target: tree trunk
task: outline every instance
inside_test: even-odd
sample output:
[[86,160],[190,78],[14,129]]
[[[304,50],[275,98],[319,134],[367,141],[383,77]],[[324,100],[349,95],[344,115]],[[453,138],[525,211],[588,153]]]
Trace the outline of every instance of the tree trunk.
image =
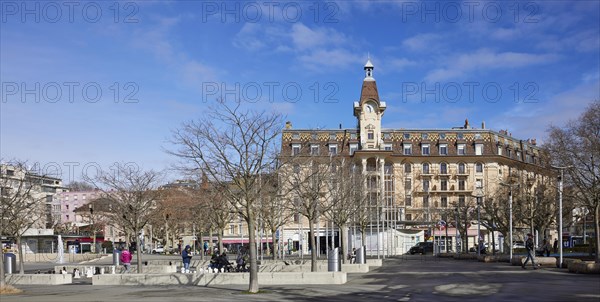
[[[276,238],[276,234],[277,230],[271,230],[272,243],[273,247],[273,259],[277,259],[279,255],[278,253],[279,253],[278,239]],[[283,234],[279,234],[279,237],[283,236],[281,235]]]
[[352,252],[348,249],[347,234],[347,228],[345,225],[341,225],[340,227],[339,225],[341,240],[341,244],[340,249],[342,256],[342,263],[345,264],[347,263],[347,255],[351,253]]
[[314,229],[315,229],[314,222],[313,220],[309,221],[310,237],[309,239],[311,244],[310,243],[311,249],[311,272],[317,272],[317,253],[315,252],[317,249],[316,245]]
[[223,230],[221,229],[219,229],[217,235],[219,244],[218,245],[219,249],[219,253],[222,254],[224,252],[223,241]]
[[0,288],[4,287],[6,284],[5,280],[4,261],[4,251],[3,246],[0,241]]
[[597,202],[595,206],[594,216],[595,244],[596,258],[595,261],[596,263],[600,263],[600,203]]
[[249,285],[248,292],[251,293],[259,293],[258,272],[257,257],[255,225],[254,216],[249,212],[247,223],[248,224],[249,244],[250,271]]
[[16,239],[17,244],[18,248],[19,256],[19,274],[24,274],[24,259],[23,254],[24,256],[21,240],[22,242],[22,240],[21,236],[17,236]]

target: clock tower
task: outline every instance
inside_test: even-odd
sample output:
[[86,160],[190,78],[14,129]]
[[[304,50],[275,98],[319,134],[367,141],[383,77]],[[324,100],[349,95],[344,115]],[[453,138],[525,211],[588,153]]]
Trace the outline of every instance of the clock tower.
[[360,133],[360,150],[379,150],[384,148],[382,143],[383,139],[381,131],[381,119],[386,108],[386,103],[381,101],[380,101],[375,79],[373,77],[373,71],[374,67],[369,58],[364,67],[365,73],[365,77],[363,81],[360,99],[358,102],[354,102],[354,115],[358,121],[358,126]]

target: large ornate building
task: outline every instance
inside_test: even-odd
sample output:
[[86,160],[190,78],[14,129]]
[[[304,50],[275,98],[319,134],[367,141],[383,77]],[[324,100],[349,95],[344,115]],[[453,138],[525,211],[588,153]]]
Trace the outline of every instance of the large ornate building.
[[[508,175],[516,173],[534,179],[540,174],[543,153],[534,140],[521,140],[513,138],[507,131],[497,131],[486,129],[484,123],[478,128],[472,127],[466,119],[463,126],[440,129],[388,129],[381,126],[388,104],[380,99],[376,82],[373,76],[374,67],[369,59],[364,67],[365,73],[359,101],[353,103],[353,112],[357,120],[357,127],[349,129],[294,129],[289,121],[282,135],[281,155],[307,159],[331,157],[345,158],[356,164],[369,179],[364,189],[368,191],[368,202],[378,204],[382,210],[376,225],[393,227],[394,231],[420,230],[426,231],[441,220],[453,220],[455,208],[472,202],[478,197],[483,198],[495,192]],[[296,223],[303,225],[289,235],[301,245],[307,235],[306,229],[307,223],[296,219]],[[413,244],[415,237],[408,235],[413,241],[402,244],[392,238],[394,254],[405,252],[408,244]],[[371,249],[390,249],[380,243],[371,243]],[[469,245],[474,244],[476,237],[470,230],[468,236],[472,236]],[[388,232],[382,226],[382,232]],[[454,236],[453,230],[449,236]]]

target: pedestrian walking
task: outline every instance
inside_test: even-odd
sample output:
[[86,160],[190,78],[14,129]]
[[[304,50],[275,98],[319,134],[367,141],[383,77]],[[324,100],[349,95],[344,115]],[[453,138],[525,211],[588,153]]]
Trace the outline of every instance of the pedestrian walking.
[[186,245],[182,253],[182,260],[184,269],[184,273],[188,273],[190,272],[189,267],[190,269],[190,264],[192,256],[191,248],[190,245]]
[[122,274],[125,273],[129,273],[130,271],[131,265],[132,255],[128,249],[124,248],[123,247],[121,254],[120,259],[123,266]]
[[557,253],[558,249],[558,241],[556,238],[553,244],[553,252],[556,253]]
[[537,269],[534,259],[535,247],[534,248],[533,235],[531,234],[527,234],[528,238],[525,245],[527,250],[527,257],[525,261],[522,265],[523,270],[527,268],[525,267],[529,260],[531,260],[533,269]]

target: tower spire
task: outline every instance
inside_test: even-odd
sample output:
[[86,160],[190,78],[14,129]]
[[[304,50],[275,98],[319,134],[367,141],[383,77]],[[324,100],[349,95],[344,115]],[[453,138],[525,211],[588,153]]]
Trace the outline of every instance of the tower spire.
[[375,79],[373,77],[373,71],[374,67],[370,60],[370,54],[368,54],[368,59],[364,67],[365,73],[365,77],[364,81],[375,81]]

